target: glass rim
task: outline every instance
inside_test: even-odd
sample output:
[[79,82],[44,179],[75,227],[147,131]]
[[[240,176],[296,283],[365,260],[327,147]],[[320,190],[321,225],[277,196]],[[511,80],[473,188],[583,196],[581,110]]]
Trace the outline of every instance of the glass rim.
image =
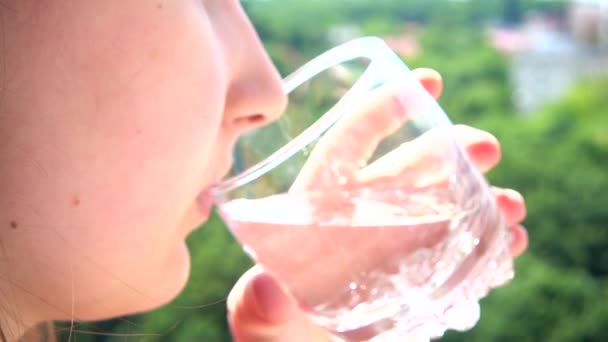
[[[350,89],[348,93],[356,93],[367,84],[374,82],[373,75],[370,71],[375,69],[380,61],[384,62],[397,62],[407,68],[387,44],[380,37],[368,36],[353,39],[330,49],[314,58],[298,68],[283,79],[283,91],[288,94],[307,81],[330,68],[345,62],[359,58],[365,58],[369,60],[369,64],[363,73]],[[307,145],[313,142],[323,132],[340,119],[342,113],[338,111],[329,115],[331,110],[282,147],[265,158],[251,166],[247,167],[243,172],[223,180],[210,188],[214,198],[254,181],[291,157]]]

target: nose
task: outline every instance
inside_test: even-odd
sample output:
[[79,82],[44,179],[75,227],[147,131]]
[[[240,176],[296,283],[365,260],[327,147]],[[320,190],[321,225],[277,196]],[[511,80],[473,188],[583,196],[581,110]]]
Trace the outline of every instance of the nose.
[[281,77],[264,48],[258,36],[249,20],[241,9],[242,15],[238,29],[232,28],[232,37],[228,37],[230,41],[225,43],[231,46],[227,53],[227,59],[230,63],[229,67],[231,76],[226,99],[224,116],[225,124],[235,129],[239,133],[265,125],[277,119],[284,111],[287,105],[287,96],[283,90]]

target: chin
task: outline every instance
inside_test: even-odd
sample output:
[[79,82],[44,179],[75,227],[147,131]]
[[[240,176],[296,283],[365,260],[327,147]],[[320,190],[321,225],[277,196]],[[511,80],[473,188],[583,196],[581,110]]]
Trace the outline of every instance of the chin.
[[[91,265],[87,265],[88,274],[82,276],[83,282],[76,282],[76,297],[72,292],[72,288],[63,281],[57,286],[61,291],[43,293],[44,297],[54,298],[52,307],[43,306],[46,313],[42,320],[65,321],[75,320],[80,321],[97,321],[111,319],[122,316],[138,314],[157,309],[173,301],[183,290],[187,284],[190,274],[191,264],[190,255],[186,241],[174,241],[170,249],[165,253],[140,255],[137,260],[131,259],[128,263],[131,267],[125,267],[122,271],[125,276],[120,277],[100,271],[90,271]],[[128,277],[128,269],[133,270]]]
[[176,248],[174,253],[168,258],[167,262],[163,267],[159,267],[160,272],[157,273],[157,278],[156,282],[157,286],[151,287],[149,293],[151,298],[149,307],[144,307],[142,311],[149,311],[163,306],[174,300],[185,288],[189,279],[191,267],[191,260],[188,248],[185,241]]
[[169,255],[164,264],[157,265],[156,272],[146,279],[141,281],[142,284],[138,286],[128,286],[133,289],[126,289],[121,285],[121,294],[109,295],[102,299],[99,307],[91,306],[92,312],[83,312],[84,315],[79,315],[78,319],[86,321],[93,321],[110,319],[120,316],[139,314],[154,310],[166,305],[175,299],[184,289],[189,279],[191,264],[189,251],[185,242],[183,242]]

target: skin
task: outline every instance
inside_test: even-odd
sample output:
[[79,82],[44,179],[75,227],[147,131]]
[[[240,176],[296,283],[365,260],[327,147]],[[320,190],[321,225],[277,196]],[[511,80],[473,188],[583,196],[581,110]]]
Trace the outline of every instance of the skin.
[[[238,2],[231,0],[110,0],[106,1],[16,0],[3,2],[3,37],[0,107],[0,324],[11,341],[39,322],[51,320],[95,320],[147,311],[169,302],[183,289],[191,269],[185,238],[192,229],[206,220],[207,213],[199,211],[197,201],[202,190],[221,179],[229,166],[232,145],[240,134],[276,119],[287,105],[278,74]],[[229,299],[230,321],[237,341],[327,341],[327,337],[311,326],[289,295],[279,290],[278,284],[259,268],[254,268],[237,283]],[[519,224],[525,212],[522,196],[513,191],[496,190],[499,205],[516,234],[511,252],[518,255],[525,247],[525,234]],[[465,142],[474,162],[486,171],[499,160],[499,145],[490,134],[469,128]],[[417,75],[429,92],[438,97],[441,87],[440,76],[429,70],[420,70]]]

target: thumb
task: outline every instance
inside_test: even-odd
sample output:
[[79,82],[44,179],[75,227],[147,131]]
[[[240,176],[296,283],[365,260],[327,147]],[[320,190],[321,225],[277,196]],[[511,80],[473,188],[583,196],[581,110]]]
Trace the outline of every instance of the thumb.
[[304,313],[299,310],[296,302],[272,276],[264,272],[261,267],[255,266],[242,276],[232,290],[228,298],[229,320],[233,336],[236,342],[325,342],[330,340],[322,329],[313,324]]

